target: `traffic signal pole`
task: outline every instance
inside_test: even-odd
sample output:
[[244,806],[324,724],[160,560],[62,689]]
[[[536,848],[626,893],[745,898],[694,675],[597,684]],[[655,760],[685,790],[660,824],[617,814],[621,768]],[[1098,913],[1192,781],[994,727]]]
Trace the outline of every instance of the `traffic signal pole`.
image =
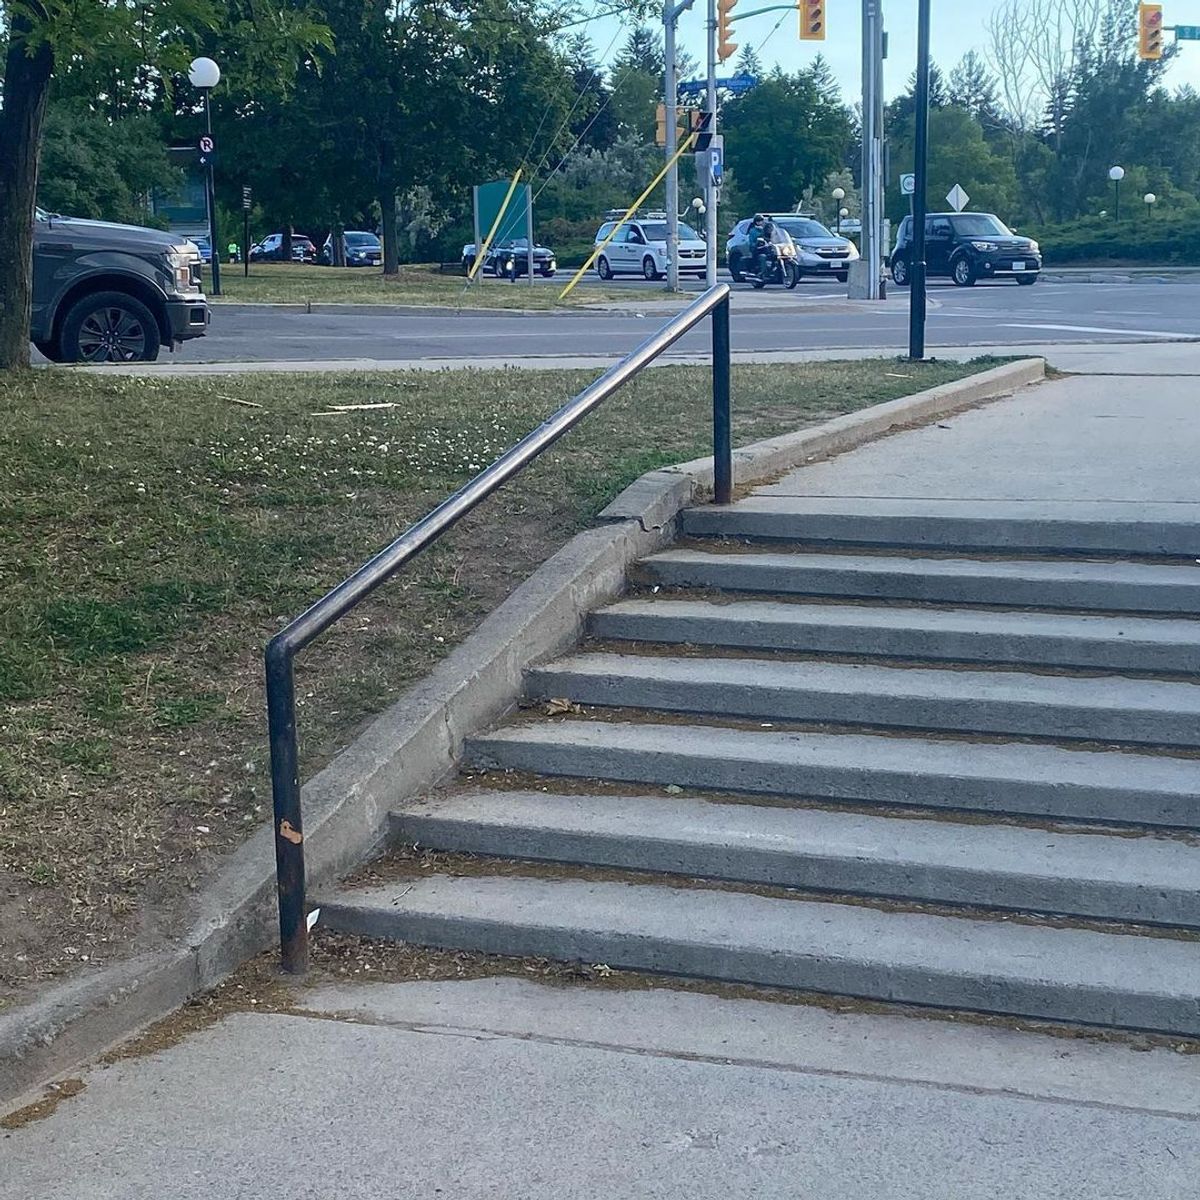
[[882,295],[882,261],[887,249],[882,244],[882,201],[883,197],[882,158],[883,123],[882,118],[882,72],[883,38],[881,0],[863,0],[862,9],[862,211],[861,255],[867,266],[867,298],[880,299]]
[[676,155],[678,140],[678,82],[676,60],[676,36],[679,17],[694,4],[695,0],[683,0],[676,4],[666,0],[663,11],[665,60],[664,105],[666,123],[665,138],[665,155],[669,165],[665,183],[666,192],[667,232],[666,243],[668,292],[679,291],[678,248],[678,236],[679,188]]
[[[706,109],[711,115],[710,131],[714,136],[718,133],[717,110],[717,85],[716,81],[718,29],[717,10],[717,0],[708,0]],[[707,175],[705,191],[706,213],[706,285],[711,288],[717,284],[717,239],[718,235],[717,202],[717,187],[710,171]]]

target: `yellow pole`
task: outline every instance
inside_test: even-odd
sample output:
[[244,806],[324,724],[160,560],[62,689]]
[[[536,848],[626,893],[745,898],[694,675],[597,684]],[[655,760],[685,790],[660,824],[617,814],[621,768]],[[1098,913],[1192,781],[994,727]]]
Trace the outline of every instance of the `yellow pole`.
[[[598,255],[604,250],[620,230],[682,155],[695,141],[697,136],[694,132],[685,140],[676,153],[667,163],[645,190],[630,207],[605,240],[596,247],[583,265],[560,294],[559,299],[564,299],[589,269]],[[667,220],[678,220],[677,216],[667,213]]]
[[477,248],[476,259],[468,274],[468,280],[472,282],[477,273],[489,247],[506,212],[510,200],[521,176],[521,169],[518,169],[511,183],[503,203],[489,232],[482,245]]

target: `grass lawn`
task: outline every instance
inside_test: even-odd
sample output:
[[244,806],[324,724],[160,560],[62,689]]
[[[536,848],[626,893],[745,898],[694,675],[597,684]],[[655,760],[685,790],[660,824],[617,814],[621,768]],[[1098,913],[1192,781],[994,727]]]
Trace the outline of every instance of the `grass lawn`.
[[[271,633],[591,380],[590,372],[455,372],[163,379],[39,370],[0,376],[0,793],[0,1005],[30,984],[167,937],[189,894],[225,851],[270,814],[260,650]],[[305,777],[352,738],[357,728],[424,672],[624,485],[650,468],[704,454],[708,448],[708,382],[703,368],[673,367],[647,372],[399,578],[387,585],[299,659],[298,686]],[[735,441],[742,444],[967,375],[982,365],[876,362],[734,367]],[[385,404],[367,411],[335,411],[353,404]]]
[[[471,283],[462,275],[440,273],[436,267],[427,264],[402,266],[399,276],[386,279],[377,268],[339,268],[277,263],[251,263],[249,277],[244,276],[242,264],[222,264],[222,296],[213,303],[234,302],[403,304],[408,305],[518,309],[550,309],[561,305],[577,307],[596,301],[630,299],[630,289],[579,284],[563,302],[557,298],[575,272],[562,270],[549,282],[538,279],[531,288],[526,278],[514,282],[480,275]],[[210,286],[210,276],[206,268],[205,287]]]

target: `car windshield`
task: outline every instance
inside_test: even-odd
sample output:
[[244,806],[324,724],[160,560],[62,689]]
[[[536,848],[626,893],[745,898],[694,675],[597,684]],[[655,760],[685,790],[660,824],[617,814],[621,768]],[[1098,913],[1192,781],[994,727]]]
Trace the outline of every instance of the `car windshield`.
[[951,218],[954,230],[960,236],[970,237],[991,236],[1011,236],[1011,232],[998,218],[991,214],[960,214]]
[[373,234],[365,232],[351,232],[344,235],[346,243],[353,246],[359,246],[374,247],[379,245],[379,239]]
[[36,221],[49,222],[49,215],[47,211],[37,207],[35,210],[35,217]]
[[498,248],[503,248],[524,250],[528,248],[528,243],[527,239],[521,238],[519,239],[512,239],[499,243]]
[[[665,241],[667,236],[667,226],[665,221],[644,223],[641,227],[648,242]],[[696,241],[700,240],[698,233],[692,228],[681,222],[677,226],[677,238],[681,241]]]
[[828,229],[815,220],[805,219],[783,219],[775,222],[794,238],[828,238],[833,236]]

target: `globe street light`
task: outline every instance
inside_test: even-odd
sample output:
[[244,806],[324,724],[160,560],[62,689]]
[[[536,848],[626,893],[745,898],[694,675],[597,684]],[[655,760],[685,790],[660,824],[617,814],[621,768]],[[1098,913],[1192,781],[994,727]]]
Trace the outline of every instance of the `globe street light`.
[[1152,210],[1152,206],[1156,203],[1157,198],[1155,194],[1151,192],[1148,192],[1144,195],[1143,200],[1146,205],[1147,216],[1149,216]]
[[1113,165],[1107,174],[1114,184],[1114,220],[1119,222],[1119,185],[1125,174],[1124,168],[1118,165]]
[[220,82],[221,72],[216,62],[206,57],[198,57],[191,62],[188,73],[189,82],[203,93],[205,114],[207,150],[202,144],[201,151],[206,163],[206,191],[212,270],[212,295],[221,296],[214,172],[215,145],[212,139],[210,92]]
[[[844,189],[839,186],[832,190],[831,195],[836,204],[840,205],[846,194]],[[848,215],[847,211],[839,208],[837,224],[837,232],[840,236],[840,226],[842,217]]]

